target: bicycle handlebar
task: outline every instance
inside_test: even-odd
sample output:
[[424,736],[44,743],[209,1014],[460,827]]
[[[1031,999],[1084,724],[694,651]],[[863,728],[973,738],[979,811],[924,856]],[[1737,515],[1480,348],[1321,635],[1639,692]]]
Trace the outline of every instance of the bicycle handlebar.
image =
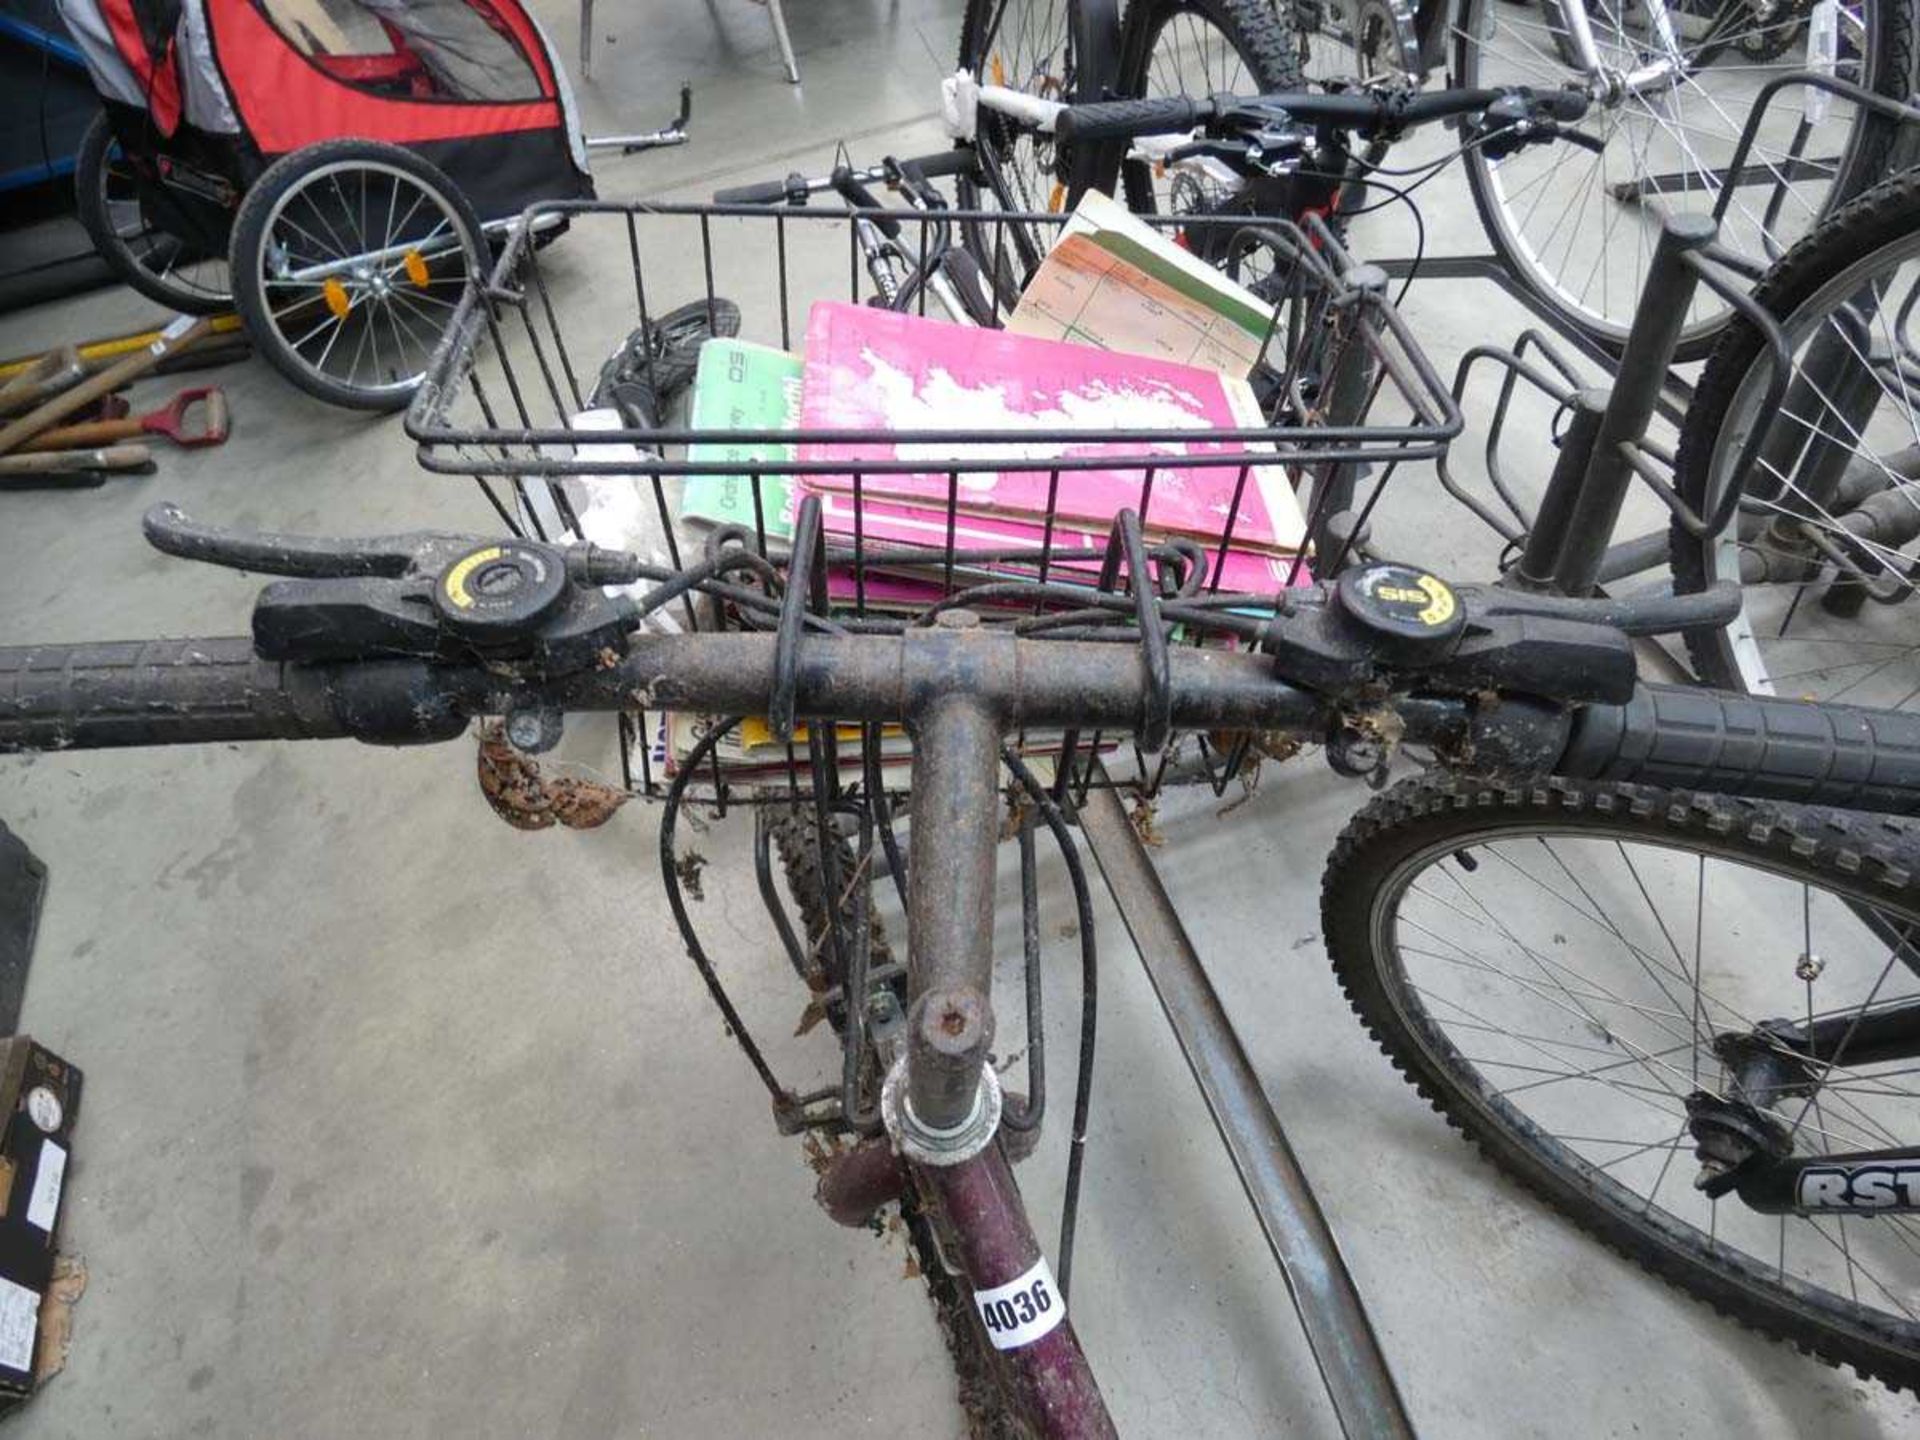
[[[401,659],[300,666],[260,660],[247,637],[0,648],[0,750],[90,748],[281,739],[356,738],[374,743],[417,744],[456,739],[472,718],[535,703],[580,711],[666,706],[715,713],[764,713],[775,682],[775,635],[639,636],[619,664],[526,689],[488,669]],[[1639,782],[1908,815],[1920,814],[1920,715],[1658,686],[1640,686],[1627,704],[1579,706],[1569,719],[1509,698],[1484,711],[1457,697],[1412,696],[1395,703],[1409,740],[1475,750],[1495,770],[1531,755],[1533,769],[1573,778]],[[1149,688],[1139,653],[1089,641],[1008,639],[975,658],[974,684],[1007,725],[1136,727]],[[814,636],[800,648],[795,707],[802,718],[903,721],[930,684],[951,683],[953,634],[930,628],[904,637]],[[1169,655],[1174,722],[1182,728],[1282,730],[1323,735],[1334,717],[1325,698],[1275,677],[1271,656],[1179,647]]]
[[801,178],[800,194],[815,193],[809,188],[812,183],[801,177],[790,177],[786,180],[761,182],[718,190],[713,195],[714,203],[725,205],[771,205],[787,203],[791,179]]
[[[619,663],[530,686],[484,666],[387,659],[301,666],[260,660],[248,636],[0,648],[0,750],[98,748],[256,739],[357,738],[387,744],[430,743],[455,737],[470,718],[535,704],[580,712],[662,707],[728,714],[765,714],[775,683],[777,636],[765,632],[635,636]],[[1001,704],[1008,725],[1134,726],[1140,722],[1146,687],[1140,664],[1099,641],[1011,640],[973,678]],[[798,652],[797,711],[802,718],[902,722],[952,658],[948,632],[933,627],[902,637],[810,635]],[[1187,728],[1303,725],[1325,714],[1320,698],[1274,678],[1271,661],[1247,654],[1184,648],[1171,655],[1176,720]],[[1049,676],[1045,684],[1020,684],[1022,673]]]
[[1583,117],[1588,107],[1588,96],[1577,90],[1537,90],[1519,87],[1496,89],[1453,89],[1402,97],[1389,94],[1285,92],[1249,98],[1228,96],[1133,99],[1065,106],[1054,119],[1054,134],[1067,143],[1137,138],[1142,135],[1176,133],[1215,121],[1226,121],[1243,116],[1251,121],[1280,112],[1301,126],[1326,126],[1363,131],[1384,126],[1405,127],[1486,110],[1511,97],[1544,119],[1567,123]]
[[[774,205],[804,202],[809,196],[837,190],[846,195],[849,186],[864,189],[871,184],[890,183],[899,177],[931,179],[958,174],[973,168],[974,156],[970,150],[958,148],[921,157],[857,170],[840,165],[826,176],[808,177],[795,173],[780,180],[727,188],[714,192],[713,202],[724,205]],[[873,208],[866,203],[860,208]]]

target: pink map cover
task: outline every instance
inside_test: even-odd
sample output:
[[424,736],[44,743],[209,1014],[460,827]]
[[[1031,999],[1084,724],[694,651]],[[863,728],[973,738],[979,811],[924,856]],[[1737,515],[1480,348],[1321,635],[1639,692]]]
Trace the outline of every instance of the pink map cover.
[[[1103,555],[1109,532],[1056,522],[1050,537],[1040,520],[1014,515],[979,515],[955,512],[952,543],[957,549],[1038,548],[1047,540],[1055,551],[1089,551]],[[945,507],[879,498],[863,492],[858,535],[867,546],[918,546],[932,551],[926,567],[930,573],[940,566],[938,552],[949,543]],[[1284,587],[1293,568],[1293,557],[1230,549],[1222,563],[1216,547],[1207,547],[1208,584],[1221,590],[1262,594]],[[828,490],[820,494],[822,527],[831,538],[850,541],[856,536],[852,495]],[[1060,561],[1052,567],[1051,578],[1061,583],[1096,583],[1100,561]],[[828,585],[836,600],[851,600],[854,588],[850,568],[836,567]],[[1303,586],[1313,584],[1310,567],[1302,565],[1293,583]],[[875,576],[869,571],[868,603],[886,603],[874,588]],[[899,603],[912,600],[911,590],[894,590],[887,598]],[[1022,565],[1009,572],[1034,579],[1033,565]],[[939,597],[938,586],[928,585],[934,599]]]
[[[1279,465],[1254,467],[1233,510],[1242,467],[1180,465],[1183,455],[1242,453],[1254,444],[1201,438],[1209,430],[1257,427],[1263,423],[1246,382],[1207,369],[838,302],[819,302],[810,311],[803,382],[802,429],[967,430],[1005,432],[1005,438],[973,445],[913,441],[904,435],[883,445],[814,441],[798,446],[800,460],[926,459],[925,473],[864,475],[861,489],[869,508],[882,495],[937,505],[944,516],[951,460],[1006,460],[1008,468],[959,474],[957,508],[1038,518],[1046,513],[1051,465],[1062,459],[1108,455],[1130,459],[1114,468],[1061,472],[1055,514],[1105,531],[1118,509],[1141,504],[1143,454],[1156,457],[1147,528],[1152,532],[1217,538],[1231,520],[1235,546],[1290,552],[1301,542],[1300,514]],[[1123,429],[1202,432],[1193,437],[1121,444],[1099,438],[1101,432]],[[803,476],[800,486],[821,495],[851,490],[849,475]],[[1026,441],[1019,432],[1087,431],[1085,441]]]

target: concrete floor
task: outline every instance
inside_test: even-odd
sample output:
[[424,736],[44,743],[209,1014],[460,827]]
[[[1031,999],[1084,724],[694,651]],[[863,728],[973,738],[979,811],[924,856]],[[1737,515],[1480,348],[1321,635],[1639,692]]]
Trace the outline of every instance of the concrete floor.
[[[464,745],[414,753],[288,744],[0,761],[0,813],[51,865],[52,884],[23,1023],[88,1074],[62,1239],[90,1268],[67,1372],[5,1426],[20,1436],[960,1435],[948,1361],[898,1238],[840,1231],[815,1212],[799,1144],[773,1135],[761,1093],[682,956],[659,892],[652,812],[635,805],[600,832],[523,835],[498,824],[475,791]],[[1157,858],[1340,1234],[1418,1423],[1428,1435],[1894,1436],[1920,1427],[1915,1404],[1746,1335],[1589,1243],[1488,1169],[1403,1085],[1354,1024],[1327,973],[1315,919],[1320,858],[1361,793],[1311,763],[1276,772],[1227,819],[1205,794],[1167,803]],[[1137,1435],[1335,1433],[1286,1295],[1122,932],[1098,895],[1105,939],[1100,1074],[1077,1261],[1074,1312],[1123,1431]],[[486,530],[490,515],[469,484],[422,475],[396,423],[320,408],[255,364],[225,372],[237,419],[232,443],[93,493],[8,496],[0,510],[0,643],[238,631],[253,583],[155,556],[139,542],[138,513],[162,497],[227,523],[349,533],[427,526]],[[599,165],[603,193],[683,196],[817,162],[843,137],[861,154],[933,141],[930,98],[958,28],[949,0],[832,0],[790,7],[806,88],[784,85],[763,12],[737,0],[624,15],[603,6],[588,129],[645,128],[666,115],[681,77],[696,83],[695,141],[682,150]],[[746,826],[727,822],[695,838],[709,862],[701,919],[752,1024],[784,1037],[800,1005],[751,888]],[[1486,574],[1495,549],[1411,473],[1381,518],[1385,543],[1463,575]],[[1526,318],[1487,286],[1417,286],[1407,305],[1443,372],[1466,345],[1516,333]],[[0,320],[0,353],[136,325],[150,312],[128,294],[107,292]],[[1055,1233],[1063,1147],[1056,1127],[1023,1174],[1042,1235]],[[1049,925],[1053,1053],[1072,1054],[1072,943]],[[1462,248],[1475,233],[1463,192],[1442,183],[1425,192],[1436,251]],[[601,255],[582,232],[551,252],[584,318]],[[610,766],[607,730],[580,726],[569,754]],[[822,1065],[817,1038],[773,1045],[789,1067]],[[564,55],[575,52],[571,16],[543,6]],[[1002,914],[1003,955],[1017,951],[1014,917]]]

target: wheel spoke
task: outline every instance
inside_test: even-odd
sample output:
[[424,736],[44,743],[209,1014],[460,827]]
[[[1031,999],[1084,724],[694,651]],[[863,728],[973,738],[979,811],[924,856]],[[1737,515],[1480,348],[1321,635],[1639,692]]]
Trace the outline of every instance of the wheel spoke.
[[[1476,820],[1472,803],[1459,812],[1453,837],[1429,829],[1401,871],[1380,870],[1370,883],[1376,970],[1391,999],[1360,1006],[1378,1034],[1419,1037],[1389,1047],[1474,1135],[1493,1126],[1616,1213],[1645,1217],[1643,1247],[1671,1245],[1804,1294],[1820,1292],[1882,1324],[1912,1324],[1920,1307],[1920,1223],[1909,1217],[1759,1215],[1732,1193],[1716,1200],[1696,1190],[1696,1091],[1725,1103],[1762,1104],[1796,1154],[1830,1154],[1920,1145],[1920,1058],[1856,1064],[1852,1049],[1865,1017],[1920,1000],[1920,972],[1905,966],[1917,922],[1898,911],[1884,940],[1813,859],[1745,837],[1738,823],[1708,846],[1646,837],[1621,817],[1545,821],[1526,833],[1500,832],[1500,816]],[[1828,1036],[1815,1059],[1760,1021],[1820,1028]],[[1331,946],[1354,995],[1347,941]],[[1340,911],[1341,879],[1329,877],[1329,914]],[[1806,1076],[1797,1091],[1754,1075]],[[1771,1049],[1783,1069],[1744,1069]],[[1732,1037],[1755,1049],[1721,1048]]]
[[[1727,189],[1722,244],[1766,259],[1779,254],[1829,207],[1840,183],[1851,191],[1872,178],[1862,172],[1873,156],[1840,143],[1863,116],[1837,96],[1819,127],[1803,124],[1797,105],[1776,105],[1757,133],[1741,177],[1723,175],[1751,103],[1764,84],[1804,63],[1797,42],[1768,60],[1751,60],[1741,45],[1769,43],[1778,29],[1757,17],[1745,0],[1735,0],[1712,15],[1661,6],[1673,28],[1669,49],[1647,5],[1629,11],[1588,1],[1587,11],[1601,63],[1619,75],[1663,58],[1677,63],[1668,80],[1599,97],[1579,127],[1601,141],[1600,153],[1578,163],[1562,146],[1533,147],[1496,162],[1474,152],[1466,160],[1499,253],[1571,319],[1602,331],[1616,344],[1623,337],[1644,279],[1661,215],[1671,209],[1698,209]],[[1498,0],[1467,0],[1450,28],[1462,59],[1458,83],[1477,86],[1565,84],[1579,75],[1566,40],[1554,37],[1541,4]],[[1725,303],[1702,286],[1689,302],[1688,326],[1714,324],[1727,313]],[[1848,54],[1872,56],[1883,38],[1859,15],[1849,15]],[[1886,78],[1855,63],[1841,69],[1882,87]],[[1662,177],[1658,194],[1642,189],[1654,176]]]

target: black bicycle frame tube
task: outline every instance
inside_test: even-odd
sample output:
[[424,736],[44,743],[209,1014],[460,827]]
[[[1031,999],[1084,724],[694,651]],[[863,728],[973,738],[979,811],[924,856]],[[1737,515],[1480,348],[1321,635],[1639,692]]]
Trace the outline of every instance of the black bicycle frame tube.
[[[1326,413],[1343,421],[1356,420],[1365,414],[1374,377],[1371,350],[1361,342],[1361,328],[1366,322],[1366,308],[1356,304],[1336,311],[1328,344],[1332,354],[1332,373],[1325,382]],[[1317,556],[1329,562],[1351,547],[1334,541],[1331,525],[1339,517],[1350,523],[1361,466],[1356,461],[1331,461],[1315,468],[1312,522],[1314,527],[1309,539]],[[1387,283],[1385,272],[1372,265],[1353,266],[1347,278],[1357,291],[1366,291],[1383,300]],[[1321,579],[1333,578],[1326,570],[1315,569]]]
[[1686,254],[1712,242],[1718,225],[1703,215],[1675,214],[1665,219],[1606,409],[1598,425],[1589,462],[1580,478],[1578,497],[1572,506],[1554,570],[1554,590],[1568,596],[1586,596],[1592,592],[1603,556],[1616,531],[1618,519],[1635,475],[1626,448],[1644,434],[1657,406],[1697,280]]

